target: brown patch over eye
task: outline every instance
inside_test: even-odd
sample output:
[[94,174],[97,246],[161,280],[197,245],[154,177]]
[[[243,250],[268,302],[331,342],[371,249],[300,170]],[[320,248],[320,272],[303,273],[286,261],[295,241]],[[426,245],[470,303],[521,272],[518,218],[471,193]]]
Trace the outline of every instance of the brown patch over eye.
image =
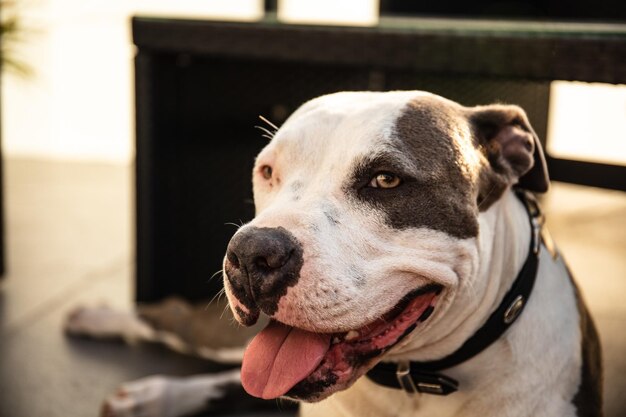
[[[383,213],[387,224],[395,229],[428,228],[446,233],[457,238],[472,238],[478,236],[478,226],[475,189],[471,179],[457,162],[464,158],[456,142],[456,133],[466,128],[460,111],[461,107],[432,97],[418,97],[408,103],[397,119],[390,140],[380,152],[364,156],[359,160],[355,160],[350,190],[358,190],[357,195],[359,201]],[[379,177],[380,174],[392,174],[391,178]],[[392,177],[397,176],[401,181],[396,180]]]

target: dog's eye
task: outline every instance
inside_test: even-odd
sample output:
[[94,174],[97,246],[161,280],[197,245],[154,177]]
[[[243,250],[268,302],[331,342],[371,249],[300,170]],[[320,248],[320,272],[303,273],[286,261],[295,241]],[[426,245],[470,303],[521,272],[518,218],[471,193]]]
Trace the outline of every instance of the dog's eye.
[[273,171],[271,166],[267,165],[263,165],[260,170],[262,177],[267,180],[271,179]]
[[401,179],[397,176],[393,174],[389,173],[377,173],[372,179],[369,184],[370,187],[388,189],[397,187],[401,183]]

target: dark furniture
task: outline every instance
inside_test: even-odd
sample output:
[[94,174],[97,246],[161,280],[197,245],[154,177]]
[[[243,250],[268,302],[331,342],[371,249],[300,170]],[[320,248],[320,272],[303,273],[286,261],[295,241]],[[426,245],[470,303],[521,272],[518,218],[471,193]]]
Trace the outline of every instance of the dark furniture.
[[[133,37],[138,49],[136,62],[137,150],[137,300],[152,301],[174,293],[193,299],[208,298],[221,289],[221,274],[210,280],[211,275],[219,271],[226,244],[236,228],[231,225],[249,220],[253,215],[249,177],[254,157],[266,141],[254,127],[260,114],[279,124],[303,101],[322,94],[342,90],[426,89],[468,105],[502,101],[523,105],[540,136],[545,138],[550,81],[572,80],[614,83],[626,83],[626,27],[619,25],[581,24],[554,24],[418,19],[382,19],[379,26],[371,28],[323,27],[284,25],[270,17],[258,23],[228,23],[140,18],[133,19]],[[553,179],[626,191],[626,167],[547,158]]]
[[517,0],[513,1],[493,0],[474,0],[470,2],[465,0],[443,0],[429,2],[398,0],[380,0],[380,10],[382,14],[388,13],[394,15],[402,14],[407,15],[438,16],[477,18],[519,19],[534,20],[561,20],[626,22],[626,3],[622,0],[595,0],[591,2],[587,0],[571,0],[565,3],[561,0]]

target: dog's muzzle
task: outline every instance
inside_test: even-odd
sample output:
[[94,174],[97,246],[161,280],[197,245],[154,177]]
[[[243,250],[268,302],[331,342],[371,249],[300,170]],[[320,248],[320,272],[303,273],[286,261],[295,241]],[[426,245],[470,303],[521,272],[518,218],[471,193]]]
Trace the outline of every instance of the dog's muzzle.
[[281,227],[273,228],[259,228],[250,226],[242,229],[235,234],[228,245],[224,267],[226,275],[232,291],[236,298],[249,310],[248,319],[243,318],[247,326],[255,323],[259,310],[270,316],[276,312],[280,298],[286,294],[288,288],[296,284],[298,280],[303,262],[303,251],[302,246],[292,233]]
[[[270,399],[285,396],[295,399],[318,401],[339,390],[345,389],[365,373],[390,349],[430,316],[434,309],[442,286],[432,283],[423,285],[406,294],[391,308],[375,320],[357,325],[350,329],[340,328],[322,333],[290,325],[278,319],[279,303],[291,287],[297,284],[303,269],[303,246],[294,235],[282,227],[268,228],[245,226],[235,234],[228,246],[224,264],[226,290],[237,320],[246,325],[255,324],[261,311],[272,318],[267,326],[249,344],[243,357],[241,379],[243,388],[250,394],[259,398]],[[286,314],[300,314],[297,310]],[[291,306],[285,305],[286,311]]]

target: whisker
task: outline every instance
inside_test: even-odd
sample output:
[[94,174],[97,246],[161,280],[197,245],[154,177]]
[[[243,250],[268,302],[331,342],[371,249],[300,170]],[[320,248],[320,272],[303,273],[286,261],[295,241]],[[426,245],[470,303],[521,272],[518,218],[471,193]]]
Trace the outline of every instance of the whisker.
[[212,273],[211,277],[206,281],[209,282],[218,275],[222,273],[224,271],[221,269],[217,271],[213,274]]
[[276,132],[271,132],[271,131],[261,126],[257,126],[259,125],[253,127],[260,130],[265,133],[261,136],[271,139],[270,140],[274,137],[274,133]]
[[267,124],[271,127],[272,127],[276,132],[279,128],[271,122],[266,118],[261,115],[259,115],[258,118]]
[[241,224],[238,224],[231,222],[224,223],[224,225],[228,225],[236,227],[238,229],[242,227],[243,225],[243,221],[242,223],[240,219]]
[[288,411],[291,405],[295,403],[294,400],[293,400],[286,398],[277,398],[276,400],[276,404],[279,410],[282,411]]
[[[227,304],[224,308],[221,314],[219,319],[221,320],[228,309],[229,309],[229,305]],[[235,320],[234,317],[231,319]]]
[[215,294],[207,304],[205,307],[205,312],[209,307],[217,298],[218,302],[220,298],[225,292],[225,288],[223,288]]

